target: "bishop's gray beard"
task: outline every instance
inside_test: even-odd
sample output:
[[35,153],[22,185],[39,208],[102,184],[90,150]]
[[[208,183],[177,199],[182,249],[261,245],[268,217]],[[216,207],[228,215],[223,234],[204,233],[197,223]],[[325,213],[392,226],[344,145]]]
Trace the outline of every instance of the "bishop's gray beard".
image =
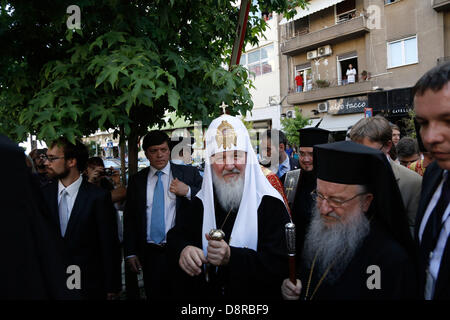
[[370,223],[363,212],[354,215],[344,223],[339,221],[331,227],[327,227],[321,219],[319,210],[314,206],[313,213],[313,217],[306,236],[303,253],[303,260],[310,271],[314,257],[317,256],[313,273],[321,277],[331,264],[334,265],[329,271],[324,281],[330,284],[334,283],[339,279],[354,256],[359,247],[370,231]]
[[[222,208],[227,212],[231,210],[231,209],[237,211],[240,205],[241,200],[243,195],[244,187],[244,183],[245,179],[243,175],[239,175],[238,177],[227,182],[221,176],[220,179],[212,169],[213,176],[212,174],[214,189],[215,187],[215,194]],[[236,169],[231,170],[236,173],[240,172]]]

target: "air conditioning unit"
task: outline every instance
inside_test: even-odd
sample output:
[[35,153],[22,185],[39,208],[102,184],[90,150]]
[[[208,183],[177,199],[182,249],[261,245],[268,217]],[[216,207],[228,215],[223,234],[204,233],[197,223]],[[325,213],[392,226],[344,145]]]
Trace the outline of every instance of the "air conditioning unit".
[[288,110],[286,113],[286,118],[296,118],[295,114],[295,110]]
[[330,45],[326,45],[328,46],[319,47],[318,50],[318,55],[319,57],[331,55],[332,54],[332,50]]
[[278,105],[279,103],[279,97],[275,95],[276,96],[269,96],[269,105],[271,106]]
[[314,59],[318,57],[317,50],[312,50],[314,51],[308,51],[307,54],[307,59],[310,60]]
[[318,111],[322,113],[327,112],[328,110],[328,102],[321,102],[323,103],[318,103]]

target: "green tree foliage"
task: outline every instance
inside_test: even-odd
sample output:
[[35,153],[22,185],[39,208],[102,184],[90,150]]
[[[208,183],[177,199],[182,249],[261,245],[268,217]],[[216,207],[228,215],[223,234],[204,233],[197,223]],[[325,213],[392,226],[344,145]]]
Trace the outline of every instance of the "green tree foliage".
[[[251,83],[247,70],[238,65],[230,72],[223,68],[230,56],[238,18],[239,8],[233,6],[233,1],[217,0],[150,0],[79,0],[76,4],[81,8],[81,30],[68,30],[66,24],[69,15],[66,11],[73,1],[37,1],[11,0],[0,2],[0,40],[3,45],[0,51],[0,131],[18,141],[24,140],[28,133],[36,134],[39,139],[50,140],[63,134],[71,140],[103,129],[121,130],[132,144],[137,144],[138,139],[153,125],[164,125],[163,117],[166,112],[173,112],[190,120],[200,120],[207,124],[211,118],[220,114],[219,104],[223,101],[230,106],[230,114],[245,113],[253,107],[249,90]],[[250,10],[285,12],[288,17],[295,13],[294,8],[303,4],[304,0],[259,0]],[[246,34],[246,42],[257,43],[257,37],[267,28],[265,21],[253,14],[250,18]]]
[[303,116],[300,111],[296,107],[295,109],[295,118],[285,118],[281,120],[281,123],[287,139],[290,145],[294,145],[299,146],[299,134],[298,130],[310,124],[310,119]]

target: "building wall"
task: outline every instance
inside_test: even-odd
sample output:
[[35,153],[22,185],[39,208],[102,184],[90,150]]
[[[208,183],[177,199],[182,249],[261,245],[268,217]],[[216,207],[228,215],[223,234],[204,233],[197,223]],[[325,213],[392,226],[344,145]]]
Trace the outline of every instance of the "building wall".
[[[245,47],[245,52],[250,52],[255,49],[273,44],[272,72],[258,76],[253,78],[253,84],[255,88],[251,88],[250,91],[254,105],[253,109],[256,110],[254,120],[251,116],[247,117],[250,121],[254,121],[263,120],[263,118],[271,120],[272,124],[279,128],[279,118],[280,116],[279,109],[269,106],[269,98],[276,95],[278,102],[280,98],[280,70],[279,57],[280,53],[279,49],[278,32],[278,15],[274,13],[272,19],[267,21],[268,27],[264,34],[265,37],[259,37],[259,47],[254,47],[249,44]],[[256,109],[268,108],[266,112],[262,110],[258,110]]]
[[444,55],[445,57],[449,57],[450,55],[450,12],[445,12],[443,13],[444,17]]
[[[432,9],[430,1],[416,0],[404,0],[387,5],[384,5],[384,0],[365,0],[367,5],[377,5],[380,9],[381,16],[380,29],[373,29],[366,35],[367,61],[371,62],[369,68],[373,77],[374,85],[387,89],[407,87],[413,86],[420,76],[435,65],[438,58],[444,56],[444,28],[443,15]],[[418,63],[416,64],[392,68],[388,68],[387,51],[387,42],[402,39],[413,35],[417,35],[418,49]]]
[[[371,28],[369,32],[355,39],[345,41],[332,45],[333,55],[327,57],[328,67],[321,62],[317,69],[321,79],[337,79],[337,65],[336,56],[353,51],[357,51],[358,59],[357,71],[359,75],[364,69],[370,73],[373,87],[377,86],[386,90],[413,86],[420,76],[436,65],[438,59],[450,55],[450,12],[438,12],[431,7],[432,1],[416,0],[402,0],[388,5],[384,5],[384,0],[356,0],[357,15],[362,12],[368,13],[369,6],[376,6],[380,12],[379,28]],[[388,42],[403,39],[417,34],[418,52],[418,63],[388,69],[388,56],[387,52]],[[280,68],[281,72],[280,83],[282,96],[288,94],[290,88],[294,88],[294,66],[307,62],[306,53],[291,57],[284,55],[280,56]],[[310,15],[310,33],[335,24],[335,8],[331,7]],[[316,69],[312,60],[312,72]],[[288,106],[286,98],[282,106]]]

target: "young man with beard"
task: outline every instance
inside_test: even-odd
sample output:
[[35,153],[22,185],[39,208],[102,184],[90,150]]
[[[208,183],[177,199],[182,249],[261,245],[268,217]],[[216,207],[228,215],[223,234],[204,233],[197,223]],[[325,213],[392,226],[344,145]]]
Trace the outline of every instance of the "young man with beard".
[[386,158],[381,152],[349,141],[316,146],[314,152],[314,166],[317,171],[317,188],[313,193],[316,200],[316,209],[305,240],[300,278],[295,285],[288,279],[284,280],[281,290],[285,299],[325,300],[340,299],[388,299],[415,298],[417,291],[416,275],[413,260],[414,255],[412,240],[408,230],[407,219],[398,188]]
[[[227,115],[223,115],[211,122],[206,135],[206,162],[204,178],[201,190],[180,215],[184,218],[168,234],[169,246],[174,262],[179,265],[175,284],[179,298],[220,299],[280,298],[279,287],[288,270],[287,252],[285,238],[285,225],[290,219],[280,193],[273,188],[262,172],[247,131],[240,119]],[[221,238],[216,235],[221,234]]]
[[115,217],[110,193],[88,182],[80,175],[85,169],[88,158],[87,148],[78,140],[74,146],[68,139],[61,137],[54,141],[47,152],[45,160],[48,175],[58,181],[43,187],[43,193],[55,224],[64,243],[64,250],[67,266],[74,265],[79,267],[81,279],[81,295],[83,299],[115,299],[121,290],[121,273],[120,248],[117,230],[117,221]]

